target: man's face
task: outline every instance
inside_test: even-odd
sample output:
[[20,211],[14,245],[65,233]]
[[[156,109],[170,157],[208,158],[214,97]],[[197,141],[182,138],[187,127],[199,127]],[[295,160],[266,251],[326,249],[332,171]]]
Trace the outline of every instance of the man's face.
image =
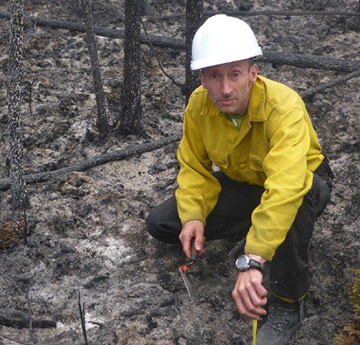
[[231,114],[245,114],[248,104],[252,85],[254,84],[257,78],[258,68],[255,64],[251,66],[249,60],[241,60],[243,61],[238,61],[205,68],[201,73],[201,81],[204,88],[207,89],[209,96],[212,101],[221,112]]

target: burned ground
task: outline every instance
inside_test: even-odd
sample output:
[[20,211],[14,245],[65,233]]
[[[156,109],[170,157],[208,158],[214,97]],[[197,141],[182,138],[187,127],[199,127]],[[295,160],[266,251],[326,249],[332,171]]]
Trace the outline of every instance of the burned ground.
[[[3,337],[13,338],[28,343],[44,343],[57,337],[53,344],[84,344],[80,323],[78,297],[85,303],[87,333],[89,344],[148,345],[241,345],[251,337],[251,322],[238,315],[231,298],[231,292],[236,276],[233,261],[226,255],[234,244],[230,241],[217,241],[206,244],[206,253],[192,275],[195,292],[194,298],[189,300],[177,268],[185,259],[179,246],[163,245],[150,238],[145,231],[145,219],[149,209],[171,196],[176,187],[177,162],[176,157],[177,142],[154,151],[99,166],[84,172],[77,172],[57,177],[50,181],[26,186],[32,203],[27,215],[32,225],[32,233],[26,244],[21,240],[11,248],[1,251],[0,298],[0,344],[12,345],[17,343]],[[92,88],[89,60],[83,34],[27,24],[24,37],[23,96],[24,140],[27,172],[47,171],[67,166],[100,154],[143,143],[180,133],[185,100],[181,92],[161,71],[149,47],[143,44],[142,108],[144,134],[140,136],[112,137],[103,145],[95,141],[96,106]],[[352,316],[347,290],[353,281],[353,269],[359,266],[359,231],[360,195],[358,190],[360,173],[359,140],[360,83],[358,78],[317,94],[306,102],[323,147],[330,160],[336,176],[331,202],[317,223],[310,251],[314,281],[306,300],[307,317],[293,339],[292,345],[308,344],[329,345]],[[244,18],[252,25],[264,50],[312,54],[347,59],[357,59],[360,51],[359,17],[329,16],[256,16]],[[114,123],[119,113],[122,82],[123,40],[97,37],[104,86],[111,111],[110,122]],[[358,1],[274,1],[205,1],[205,9],[273,10],[277,9],[358,11]],[[289,85],[300,93],[339,76],[339,72],[266,64],[259,61],[261,74]],[[9,35],[9,20],[0,19],[0,108],[1,144],[4,152],[8,152],[6,79]],[[24,3],[27,15],[79,21],[76,2],[67,0],[53,1],[34,0]],[[95,7],[97,25],[115,28],[124,27],[122,1],[98,1]],[[180,82],[184,82],[185,52],[170,48],[155,48],[168,73]],[[169,20],[145,20],[149,33],[184,39],[184,16]],[[151,16],[184,13],[185,0],[150,1]],[[1,193],[1,225],[10,219],[10,192],[4,189]],[[27,323],[30,309],[34,329],[10,327],[4,320],[10,320],[14,326],[22,327],[20,321]],[[2,155],[0,169],[2,179],[8,176],[7,153]],[[7,11],[7,1],[0,1],[0,11]]]

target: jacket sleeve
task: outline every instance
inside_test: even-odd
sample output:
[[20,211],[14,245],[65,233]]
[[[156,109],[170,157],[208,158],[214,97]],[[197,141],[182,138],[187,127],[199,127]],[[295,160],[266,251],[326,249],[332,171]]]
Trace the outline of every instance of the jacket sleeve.
[[304,118],[304,110],[299,107],[288,111],[283,114],[272,114],[268,121],[267,134],[269,139],[270,149],[263,162],[263,166],[266,177],[264,184],[264,192],[259,205],[252,214],[252,225],[247,236],[245,251],[259,255],[270,262],[276,250],[285,239],[301,205],[305,194],[311,189],[313,174],[307,167],[307,154],[310,144],[310,138],[308,126]]
[[185,112],[183,127],[183,137],[180,143],[177,156],[180,164],[180,170],[177,178],[178,186],[175,194],[177,202],[177,206],[180,219],[183,225],[190,220],[199,220],[206,224],[206,218],[216,205],[221,188],[220,184],[217,179],[213,176],[212,163],[209,158],[203,143],[196,112],[193,107],[194,100],[190,99],[189,103]]

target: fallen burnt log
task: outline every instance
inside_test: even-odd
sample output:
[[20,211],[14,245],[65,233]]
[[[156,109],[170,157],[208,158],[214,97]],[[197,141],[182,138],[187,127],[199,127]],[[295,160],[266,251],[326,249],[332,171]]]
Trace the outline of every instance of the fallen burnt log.
[[[24,329],[29,327],[30,319],[29,314],[22,311],[13,309],[2,309],[0,312],[0,325],[13,328]],[[56,321],[46,318],[42,317],[40,318],[35,318],[31,320],[32,326],[34,328],[56,328]]]
[[359,77],[360,75],[360,70],[354,72],[335,78],[335,79],[328,82],[312,88],[300,94],[305,99],[313,97],[316,94],[328,88],[335,86],[353,78]]
[[[122,160],[138,154],[152,151],[172,143],[180,140],[183,134],[178,134],[176,135],[170,136],[159,140],[148,143],[140,144],[126,148],[107,153],[101,154],[83,162],[56,170],[36,173],[25,175],[25,180],[27,184],[49,181],[55,177],[65,175],[72,172],[78,172],[85,171],[99,165],[118,160]],[[0,180],[0,190],[5,190],[10,188],[10,179]]]
[[297,54],[293,53],[281,52],[265,51],[261,61],[267,62],[276,65],[292,65],[297,67],[306,68],[313,68],[317,69],[330,70],[342,72],[350,72],[360,70],[360,60],[353,60],[333,58],[322,56]]
[[[61,21],[52,19],[36,17],[37,16],[26,16],[24,19],[25,26],[28,23],[32,23],[40,26],[44,26],[51,27],[57,29],[63,29],[78,32],[86,32],[86,26],[83,24],[74,22],[66,21]],[[180,48],[185,49],[185,43],[182,39],[171,38],[148,34],[151,41],[154,46],[163,47],[167,47],[179,49]],[[125,31],[122,29],[118,29],[106,28],[95,26],[94,29],[94,33],[99,36],[107,37],[112,38],[124,39],[125,35]],[[4,12],[0,12],[0,18],[10,19],[10,13]],[[148,43],[148,37],[142,34],[140,38],[142,43]]]
[[[283,52],[264,51],[264,55],[262,61],[276,65],[291,65],[302,68],[313,68],[343,72],[352,72],[360,69],[360,60],[353,60],[333,58],[314,55],[306,55]],[[47,26],[60,29],[66,29],[72,31],[86,32],[86,28],[85,25],[73,22],[65,21],[61,21],[30,16],[31,17],[25,17],[25,22],[31,22],[40,26]],[[149,34],[148,36],[144,35],[140,37],[142,43],[149,44],[149,38],[154,46],[162,47],[166,47],[178,49],[185,49],[185,40]],[[98,27],[94,27],[94,31],[96,35],[113,38],[124,39],[124,30]],[[10,18],[10,13],[0,12],[0,18]]]
[[[242,10],[227,10],[220,12],[232,16],[246,17],[251,16],[283,16],[287,17],[294,16],[337,16],[354,17],[360,16],[360,12],[329,11],[304,10],[304,11],[278,10],[279,11],[273,10],[244,11]],[[179,14],[148,16],[148,19],[153,21],[160,20],[171,20],[178,19],[184,17],[185,19],[185,13],[177,13]],[[204,11],[203,16],[207,17],[220,13],[215,11]]]

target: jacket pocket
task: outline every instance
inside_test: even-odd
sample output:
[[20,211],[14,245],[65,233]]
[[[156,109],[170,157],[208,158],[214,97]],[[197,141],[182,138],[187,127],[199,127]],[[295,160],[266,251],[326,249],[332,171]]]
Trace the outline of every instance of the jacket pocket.
[[257,156],[259,155],[249,154],[249,166],[251,170],[255,171],[259,171],[263,172],[263,157]]
[[224,169],[228,168],[229,164],[229,155],[230,154],[211,149],[207,149],[208,155],[210,159],[214,164],[220,168]]

